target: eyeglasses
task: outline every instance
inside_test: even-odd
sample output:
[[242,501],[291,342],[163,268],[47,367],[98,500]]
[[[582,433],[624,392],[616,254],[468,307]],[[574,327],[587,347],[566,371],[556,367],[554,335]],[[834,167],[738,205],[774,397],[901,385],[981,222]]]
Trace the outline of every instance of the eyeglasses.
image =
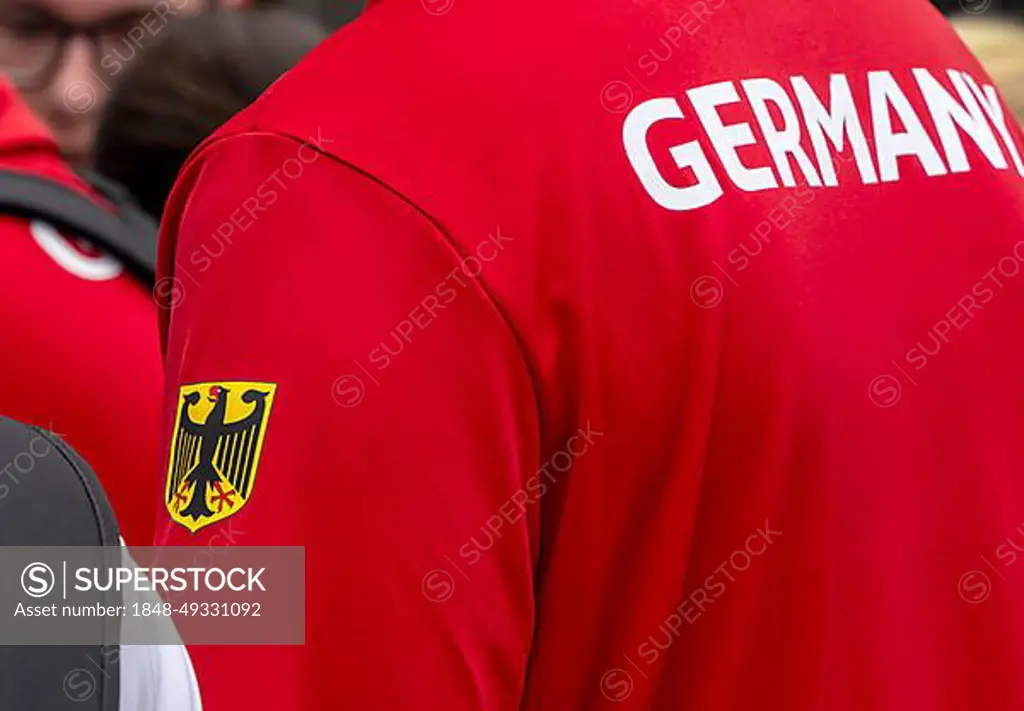
[[34,90],[47,86],[52,80],[63,62],[68,43],[72,38],[80,36],[87,38],[92,43],[94,60],[99,65],[110,55],[125,63],[133,58],[138,48],[130,39],[129,32],[134,28],[139,28],[147,14],[143,12],[129,12],[88,23],[71,23],[32,6],[26,5],[0,11],[0,72],[7,74],[17,87],[24,90]]

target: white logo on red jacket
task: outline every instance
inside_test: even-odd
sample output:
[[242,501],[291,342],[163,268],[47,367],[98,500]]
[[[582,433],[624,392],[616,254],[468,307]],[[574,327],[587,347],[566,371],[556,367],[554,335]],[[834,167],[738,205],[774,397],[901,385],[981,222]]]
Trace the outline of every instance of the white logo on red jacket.
[[63,236],[51,225],[43,221],[35,220],[30,223],[30,231],[37,244],[60,266],[68,272],[82,279],[93,281],[106,281],[119,277],[123,272],[123,267],[120,262],[86,242],[67,238]]

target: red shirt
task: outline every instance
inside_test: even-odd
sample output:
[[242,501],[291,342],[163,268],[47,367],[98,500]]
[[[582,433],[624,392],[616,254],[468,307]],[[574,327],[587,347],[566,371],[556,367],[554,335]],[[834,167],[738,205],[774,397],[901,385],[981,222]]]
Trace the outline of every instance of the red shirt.
[[1024,142],[985,74],[940,16],[922,1],[821,3],[707,0],[690,4],[622,0],[426,3],[388,0],[339,33],[198,151],[180,179],[163,226],[162,271],[177,308],[165,322],[169,436],[185,396],[208,410],[227,396],[228,423],[258,411],[237,401],[238,382],[272,397],[253,485],[236,488],[237,469],[204,478],[245,496],[205,517],[188,480],[168,488],[167,542],[305,545],[308,618],[305,647],[194,648],[206,708],[487,710],[648,709],[834,711],[1017,708],[1024,702],[1024,568],[1011,566],[1024,542],[1022,411]]
[[[3,355],[0,359],[0,415],[53,430],[67,440],[95,469],[117,514],[124,538],[131,544],[149,544],[154,530],[153,488],[159,485],[151,473],[157,464],[159,397],[161,377],[154,302],[147,290],[124,272],[122,266],[110,257],[43,222],[5,215],[0,216],[0,264],[4,264],[0,292]],[[8,84],[0,83],[0,168],[46,177],[86,193],[87,189],[61,159],[53,140]],[[31,456],[0,463],[0,507],[18,505],[18,482],[32,473]]]

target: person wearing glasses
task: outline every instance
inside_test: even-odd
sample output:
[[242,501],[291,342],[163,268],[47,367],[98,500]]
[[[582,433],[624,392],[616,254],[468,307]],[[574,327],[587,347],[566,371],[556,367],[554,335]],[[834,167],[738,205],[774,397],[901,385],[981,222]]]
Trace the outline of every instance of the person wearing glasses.
[[69,162],[78,167],[88,164],[100,112],[111,88],[125,68],[141,50],[177,18],[217,6],[242,6],[253,4],[253,0],[0,0],[0,72],[7,74],[37,116],[47,124]]

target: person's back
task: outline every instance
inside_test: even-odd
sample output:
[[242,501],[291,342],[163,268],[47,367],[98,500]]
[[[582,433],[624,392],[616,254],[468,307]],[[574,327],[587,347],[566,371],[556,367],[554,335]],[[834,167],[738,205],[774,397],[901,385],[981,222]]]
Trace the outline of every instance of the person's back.
[[[69,441],[95,467],[121,520],[125,539],[133,545],[148,545],[152,539],[155,509],[151,503],[159,434],[158,418],[161,379],[154,303],[145,286],[126,273],[120,262],[43,221],[0,213],[0,260],[5,278],[0,279],[0,320],[4,353],[0,363],[0,415],[53,430]],[[60,158],[55,143],[9,85],[0,82],[0,169],[45,178],[90,196],[90,191]],[[0,464],[0,501],[0,505],[17,506],[19,480],[32,475],[33,454]]]
[[[191,289],[168,323],[169,408],[199,397],[187,385],[229,378],[277,383],[257,484],[234,520],[251,543],[307,546],[309,625],[306,650],[196,651],[209,709],[225,709],[238,688],[215,672],[229,662],[281,675],[266,699],[277,708],[537,709],[853,710],[1018,708],[1024,700],[1024,616],[1011,539],[1024,511],[1021,350],[1024,189],[1021,136],[976,62],[925,0],[821,4],[756,0],[475,2],[385,0],[308,59],[203,149],[184,172],[168,211],[162,270]],[[188,516],[185,484],[166,491],[174,542],[206,543],[219,517]],[[273,170],[294,159],[305,165],[273,206],[251,201]],[[197,276],[188,259],[216,245],[236,206],[249,223]]]

